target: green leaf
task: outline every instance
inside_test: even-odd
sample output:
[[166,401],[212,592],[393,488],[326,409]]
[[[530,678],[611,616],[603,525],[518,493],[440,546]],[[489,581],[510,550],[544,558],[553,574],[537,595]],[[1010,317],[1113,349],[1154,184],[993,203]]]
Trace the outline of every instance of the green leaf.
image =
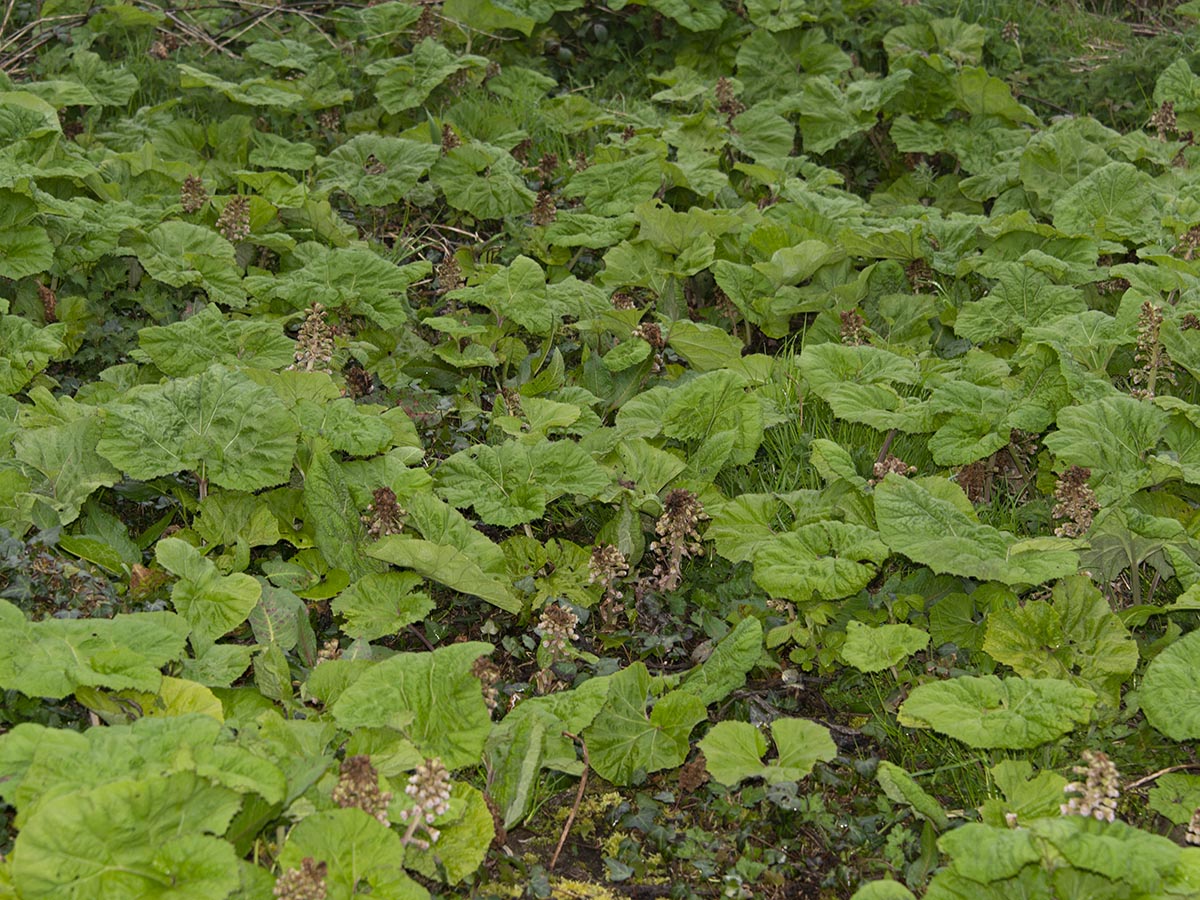
[[610,483],[610,478],[586,451],[571,441],[543,441],[532,445],[510,441],[497,447],[481,445],[454,455],[442,463],[437,472],[437,491],[452,505],[462,508],[473,506],[480,519],[487,523],[509,527],[542,518],[548,503],[568,493],[591,499]]
[[245,292],[241,283],[233,245],[211,229],[177,220],[170,220],[148,230],[144,236],[135,238],[130,245],[144,268],[155,279],[176,288],[195,287],[205,290],[212,301],[235,307],[245,305]]
[[573,175],[564,192],[567,197],[582,196],[589,212],[597,216],[622,216],[638,204],[651,199],[660,188],[663,178],[662,166],[658,155],[644,154],[621,160],[597,163]]
[[21,430],[13,445],[16,457],[40,473],[45,479],[44,484],[35,482],[34,492],[40,500],[53,508],[59,522],[66,526],[76,519],[84,502],[98,488],[112,486],[120,480],[120,473],[98,454],[96,449],[103,427],[99,417],[92,415],[62,424],[43,428]]
[[[966,877],[983,884],[1013,877],[1031,863],[1038,863],[1042,859],[1029,831],[1023,828],[1002,830],[976,822],[970,822],[943,835],[938,842],[939,848],[953,858],[955,871]],[[987,852],[979,852],[985,847]]]
[[841,656],[845,662],[862,672],[878,672],[895,665],[907,657],[926,647],[930,639],[929,634],[922,630],[905,624],[887,624],[875,627],[853,620],[847,623],[846,639],[841,649]]
[[41,804],[17,837],[13,852],[13,875],[24,897],[111,900],[133,897],[168,900],[223,900],[239,885],[233,846],[210,835],[222,835],[242,801],[232,790],[211,785],[188,771],[171,775],[113,782],[89,790],[58,796]]
[[34,623],[27,622],[19,609],[4,599],[0,601],[0,688],[18,691],[32,697],[63,698],[80,686],[89,686],[156,691],[161,683],[161,667],[184,656],[188,625],[175,614],[162,612],[119,615],[112,619],[45,620]]
[[745,683],[746,674],[757,664],[762,653],[762,626],[758,619],[749,617],[739,622],[736,627],[719,642],[705,661],[686,675],[679,687],[680,691],[694,695],[706,706],[721,700]]
[[[435,822],[440,834],[436,844],[424,850],[410,846],[405,854],[405,866],[430,879],[440,879],[451,885],[460,883],[479,868],[487,854],[495,835],[493,818],[483,794],[477,788],[457,782],[452,789],[450,813]],[[454,814],[460,803],[463,808],[452,821],[443,821]]]
[[500,270],[480,286],[453,291],[446,296],[452,299],[458,299],[488,308],[499,317],[512,320],[532,334],[542,337],[551,336],[561,317],[555,304],[548,296],[543,269],[535,260],[519,255],[509,266]]
[[663,433],[678,440],[701,441],[724,432],[732,432],[734,440],[728,463],[738,465],[747,464],[753,459],[761,443],[765,424],[762,406],[755,396],[746,392],[746,383],[743,377],[725,368],[698,376],[672,392],[662,422]]
[[830,521],[821,521],[805,525],[758,545],[753,557],[755,582],[773,596],[804,603],[814,599],[835,600],[857,593],[874,577],[878,566],[889,554],[888,548],[875,532],[862,526]]
[[748,723],[730,721],[718,722],[698,744],[705,756],[707,770],[718,783],[731,787],[748,778],[761,777],[769,784],[798,781],[810,774],[817,762],[833,760],[837,750],[827,729],[804,719],[780,717],[772,722],[771,728],[778,755],[777,759],[766,765],[760,760],[767,748],[766,742],[758,728]]
[[204,644],[210,644],[245,622],[262,595],[262,587],[257,580],[246,574],[220,575],[214,563],[185,541],[175,538],[166,538],[158,542],[155,551],[158,562],[180,579],[172,589],[172,602],[178,612],[191,626],[193,636]]
[[65,351],[65,347],[62,338],[64,328],[60,325],[39,328],[22,317],[5,315],[0,315],[0,394],[9,395],[17,393],[45,368],[49,361]]
[[978,748],[1028,749],[1052,740],[1089,721],[1096,696],[1092,691],[1057,679],[1010,678],[1004,679],[995,676],[963,676],[917,686],[901,706],[898,715],[899,723],[907,727],[929,728]]
[[1080,405],[1064,407],[1058,415],[1058,430],[1047,435],[1043,441],[1063,466],[1076,465],[1092,469],[1091,483],[1101,503],[1106,505],[1128,496],[1154,482],[1145,460],[1155,448],[1167,424],[1167,414],[1153,405],[1122,395],[1114,395]]
[[341,190],[356,202],[366,206],[384,206],[398,202],[407,195],[440,157],[439,145],[365,133],[354,138],[332,151],[328,157],[323,157],[317,167],[318,187],[323,190]]
[[349,900],[364,893],[390,900],[428,900],[428,892],[404,873],[400,863],[405,853],[398,834],[358,808],[350,807],[311,814],[290,829],[278,860],[281,870],[300,869],[305,858],[324,862],[327,867],[325,879],[327,900]]
[[492,645],[478,642],[464,642],[443,647],[428,653],[400,653],[374,665],[343,692],[330,709],[340,728],[390,727],[405,735],[427,757],[440,757],[447,768],[452,770],[478,762],[491,726],[490,714],[484,700],[479,680],[471,674],[472,662],[491,651]]
[[420,105],[446,78],[465,67],[482,67],[487,65],[487,58],[471,55],[457,56],[432,39],[427,38],[415,46],[407,56],[388,62],[386,72],[377,83],[375,95],[383,109],[391,116]]
[[1151,244],[1164,239],[1159,199],[1150,176],[1129,163],[1113,162],[1096,170],[1064,192],[1051,208],[1054,226],[1063,233],[1093,236],[1111,240],[1126,241],[1140,245]]
[[1011,667],[1021,676],[1060,678],[1093,689],[1114,710],[1119,704],[1120,687],[1136,668],[1139,657],[1137,645],[1098,589],[1087,578],[1080,576],[1061,581],[1054,589],[1051,602],[1030,600],[1020,607],[995,610],[989,616],[983,650],[999,662]]
[[930,822],[940,831],[946,830],[950,825],[946,812],[936,798],[926,792],[906,770],[888,761],[880,761],[876,771],[876,778],[886,796],[894,802],[909,805],[915,811]]
[[584,734],[590,753],[591,765],[600,776],[620,786],[633,783],[637,773],[649,773],[680,765],[687,756],[689,735],[696,724],[707,716],[705,706],[698,697],[681,691],[670,692],[657,701],[648,717],[645,712],[650,686],[650,676],[644,664],[637,662],[613,676],[606,702]]
[[[386,420],[379,415],[374,415],[347,397],[319,403],[306,399],[299,400],[293,411],[304,435],[323,438],[333,449],[355,456],[364,457],[374,456],[389,449],[393,443],[394,433]],[[374,412],[379,412],[379,407],[369,408]]]
[[1194,631],[1170,644],[1149,663],[1139,691],[1140,704],[1149,723],[1159,731],[1176,741],[1190,740],[1200,736],[1200,670],[1200,631]]
[[451,150],[434,165],[432,179],[443,192],[449,205],[482,219],[496,219],[528,213],[533,207],[535,196],[526,185],[519,166],[510,154],[501,148],[478,142],[470,142]]
[[333,601],[332,610],[346,620],[342,630],[353,638],[364,640],[373,640],[389,635],[394,635],[413,623],[423,620],[436,606],[428,593],[413,590],[423,583],[423,579],[415,573],[386,572],[366,575],[356,581]]
[[980,344],[1000,338],[1013,336],[1026,328],[1047,324],[1065,315],[1083,312],[1087,307],[1080,291],[1072,286],[1053,284],[1047,276],[1029,266],[1016,264],[1006,269],[988,295],[982,299],[963,305],[955,322],[955,332],[970,341]]
[[14,280],[47,271],[54,262],[54,247],[45,228],[29,224],[9,224],[0,228],[0,276]]
[[968,512],[970,505],[958,486],[938,479],[918,480],[889,475],[875,489],[875,505],[880,537],[894,551],[930,568],[936,573],[947,573],[1010,584],[1037,584],[1075,573],[1079,560],[1067,541],[1055,539],[1018,540],[1015,536],[979,522]]
[[354,579],[380,570],[382,566],[365,556],[365,529],[341,468],[326,448],[316,448],[313,453],[305,478],[304,505],[307,519],[313,527],[316,545],[330,566],[343,569]]
[[216,364],[203,373],[159,385],[135,386],[119,400],[105,407],[105,430],[96,450],[130,477],[145,480],[185,470],[196,472],[214,484],[238,490],[254,490],[284,482],[290,477],[296,437],[296,423],[271,392],[258,386],[239,373]]
[[216,363],[232,367],[242,366],[269,369],[280,369],[292,363],[296,344],[286,337],[278,324],[259,320],[229,320],[214,306],[208,306],[189,318],[166,327],[154,326],[143,328],[137,333],[140,350],[160,371],[169,376],[180,377],[200,374]]
[[893,880],[886,879],[879,881],[870,882],[860,886],[850,900],[915,900],[915,896],[903,885]]

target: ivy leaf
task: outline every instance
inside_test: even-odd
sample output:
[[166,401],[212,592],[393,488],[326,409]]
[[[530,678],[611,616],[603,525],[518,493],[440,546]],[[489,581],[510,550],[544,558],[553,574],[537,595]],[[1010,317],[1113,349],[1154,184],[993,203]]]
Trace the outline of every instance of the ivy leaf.
[[771,595],[804,603],[814,599],[835,600],[857,593],[874,577],[877,567],[889,554],[888,548],[874,531],[857,525],[830,521],[821,521],[805,525],[758,546],[753,557],[755,582]]
[[1052,740],[1089,721],[1096,696],[1092,691],[1057,679],[1012,678],[1004,679],[994,676],[963,676],[917,686],[900,708],[897,720],[906,727],[929,728],[978,748],[1030,749]]
[[707,716],[705,706],[698,697],[681,691],[670,692],[657,701],[648,717],[645,712],[650,686],[650,676],[644,664],[638,662],[612,676],[607,700],[584,734],[590,753],[591,764],[597,773],[614,784],[627,785],[634,782],[636,773],[650,773],[680,765],[687,756],[689,735],[696,724]]
[[350,807],[311,814],[291,828],[279,857],[280,869],[300,869],[305,858],[323,861],[327,868],[325,879],[327,900],[348,900],[365,892],[392,900],[428,900],[428,892],[407,875],[399,864],[405,853],[399,834],[358,808]]
[[935,479],[909,479],[890,474],[875,489],[875,505],[880,537],[895,552],[903,554],[938,573],[946,573],[1010,584],[1037,584],[1075,573],[1079,560],[1066,540],[1047,539],[1021,541],[1011,534],[978,522],[970,512],[970,505],[957,485]]
[[882,671],[924,648],[929,644],[930,636],[925,631],[905,624],[886,624],[874,627],[852,620],[847,623],[846,638],[840,652],[845,662],[862,672],[868,673]]
[[118,781],[56,797],[42,803],[17,836],[12,857],[13,876],[26,898],[94,898],[100,900],[140,897],[152,900],[175,898],[226,898],[238,887],[237,860],[232,845],[211,835],[222,835],[242,801],[232,790],[212,785],[188,771],[170,775]]
[[439,145],[366,133],[354,138],[334,150],[317,165],[318,187],[323,190],[341,190],[363,206],[384,206],[401,201],[441,156]]
[[166,538],[158,542],[155,552],[158,563],[180,579],[172,589],[172,602],[179,614],[191,625],[193,636],[205,645],[212,643],[246,621],[262,594],[262,586],[251,576],[240,573],[224,576],[219,574],[214,563],[185,541],[175,538]]
[[231,320],[226,318],[216,306],[208,306],[189,318],[168,326],[152,326],[139,329],[138,340],[141,354],[167,376],[180,377],[200,374],[216,362],[224,365],[278,369],[293,362],[295,343],[285,336],[279,324],[258,320]]
[[142,265],[153,278],[173,287],[196,287],[205,290],[212,301],[234,307],[244,306],[245,291],[241,283],[233,245],[211,229],[176,220],[160,223],[130,243]]
[[79,686],[89,686],[156,691],[161,683],[161,667],[183,657],[188,629],[187,622],[172,613],[161,612],[119,615],[112,619],[47,619],[34,623],[27,622],[23,613],[7,600],[0,600],[0,688],[19,691],[27,696],[57,699],[67,696]]
[[291,473],[296,437],[297,424],[269,390],[256,385],[243,375],[216,364],[200,374],[158,385],[136,386],[105,408],[105,429],[97,447],[99,454],[133,478],[145,480],[185,470],[199,473],[215,485],[249,491],[286,482]]
[[424,653],[399,653],[373,665],[341,694],[330,709],[340,728],[349,730],[360,727],[391,727],[404,735],[427,757],[440,757],[447,768],[451,770],[478,763],[491,726],[490,714],[484,700],[479,679],[471,674],[472,662],[493,650],[492,645],[478,642],[463,642]]

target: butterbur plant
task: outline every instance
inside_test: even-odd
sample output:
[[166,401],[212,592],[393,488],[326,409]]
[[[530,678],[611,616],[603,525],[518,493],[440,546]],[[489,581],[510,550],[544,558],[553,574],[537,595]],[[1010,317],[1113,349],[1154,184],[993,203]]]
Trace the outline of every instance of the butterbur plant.
[[361,520],[366,527],[368,536],[375,540],[388,535],[398,534],[403,530],[406,511],[399,505],[395,493],[389,488],[385,486],[374,489],[371,502]]
[[1052,511],[1053,518],[1062,522],[1055,530],[1055,534],[1061,537],[1079,537],[1090,529],[1095,514],[1100,508],[1096,495],[1087,482],[1092,474],[1089,468],[1071,465],[1057,480],[1054,495],[1057,502]]
[[702,521],[708,518],[698,497],[687,489],[674,489],[668,493],[664,500],[664,511],[656,522],[655,529],[658,538],[649,545],[655,556],[655,563],[652,574],[652,588],[664,592],[674,591],[682,580],[682,560],[704,553],[697,528]]
[[1104,752],[1090,750],[1083,750],[1082,757],[1086,765],[1072,767],[1075,774],[1085,776],[1084,782],[1069,782],[1063,790],[1070,797],[1060,808],[1062,815],[1076,815],[1094,818],[1098,820],[1112,822],[1115,817],[1117,802],[1120,796],[1119,774],[1116,767]]
[[1159,380],[1175,385],[1176,379],[1172,362],[1160,339],[1160,332],[1163,321],[1163,315],[1160,309],[1149,301],[1144,301],[1138,320],[1138,334],[1135,353],[1135,361],[1138,365],[1130,371],[1129,375],[1132,386],[1131,395],[1139,399],[1154,399]]
[[440,838],[440,831],[432,826],[437,818],[448,811],[451,792],[451,784],[448,771],[439,758],[432,758],[419,765],[410,778],[405,792],[413,801],[414,806],[401,810],[398,814],[401,821],[408,824],[402,838],[402,844],[426,850]]
[[274,886],[273,893],[278,900],[327,900],[327,886],[326,882],[327,866],[324,861],[318,862],[311,857],[305,857],[299,868],[289,869],[279,876]]
[[180,202],[185,212],[190,213],[196,212],[203,207],[208,200],[208,194],[201,178],[189,174],[185,179],[181,188],[180,197]]
[[222,210],[216,222],[216,228],[224,237],[232,243],[236,243],[245,239],[250,235],[249,199],[241,195],[230,198]]
[[339,807],[346,808],[354,807],[364,811],[385,825],[389,825],[388,807],[392,799],[391,792],[381,791],[377,772],[366,755],[355,755],[344,760],[340,768],[340,777],[332,793],[332,799]]
[[626,577],[629,571],[628,562],[625,557],[615,545],[603,544],[594,548],[589,558],[589,583],[599,584],[602,589],[600,612],[602,621],[609,626],[613,623],[623,608],[623,593],[617,586],[617,580]]
[[312,372],[317,371],[332,374],[331,364],[334,348],[334,332],[327,322],[323,305],[315,302],[308,310],[297,337],[293,363],[288,368],[292,370]]

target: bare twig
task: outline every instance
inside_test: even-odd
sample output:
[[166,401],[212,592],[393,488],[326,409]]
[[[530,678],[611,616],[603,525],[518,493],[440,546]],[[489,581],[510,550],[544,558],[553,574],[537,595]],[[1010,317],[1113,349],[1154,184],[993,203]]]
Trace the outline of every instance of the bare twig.
[[1200,763],[1190,763],[1171,766],[1142,777],[1124,786],[1124,791],[1130,791],[1156,780],[1163,775],[1179,771],[1200,769]]
[[579,809],[586,789],[590,762],[586,743],[582,737],[563,730],[562,734],[573,741],[578,742],[581,748],[584,767],[581,779],[575,800],[565,823],[558,843],[548,866],[548,871],[553,871]]
[[897,434],[897,429],[894,428],[889,430],[880,449],[876,459],[876,465],[881,464],[885,461],[892,445]]

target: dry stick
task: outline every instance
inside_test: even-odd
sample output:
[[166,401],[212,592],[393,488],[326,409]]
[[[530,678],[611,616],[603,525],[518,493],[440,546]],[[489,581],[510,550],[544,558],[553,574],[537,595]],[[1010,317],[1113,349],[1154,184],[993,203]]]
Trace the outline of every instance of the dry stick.
[[886,459],[898,430],[894,428],[889,430],[875,461],[877,465],[883,463]]
[[3,18],[0,22],[0,35],[1,37],[6,29],[17,0],[8,0]]
[[161,12],[185,34],[206,44],[211,48],[216,50],[233,59],[240,59],[237,55],[218,44],[204,31],[184,21],[172,11],[155,8],[157,11]]
[[584,738],[563,730],[562,735],[581,745],[584,768],[575,800],[565,823],[558,843],[548,866],[548,871],[553,871],[560,854],[565,844],[568,834],[580,807],[587,783],[590,761],[587,747]]
[[1190,764],[1181,764],[1165,768],[1136,780],[1124,786],[1125,791],[1133,790],[1155,780],[1164,775],[1178,771],[1193,769],[1200,769],[1200,763],[1192,763]]
[[[70,20],[83,21],[87,19],[86,15],[71,14],[40,18],[23,26],[14,32],[0,47],[0,55],[27,34],[36,30],[40,27],[46,27],[49,23]],[[52,30],[45,33],[52,34]]]

